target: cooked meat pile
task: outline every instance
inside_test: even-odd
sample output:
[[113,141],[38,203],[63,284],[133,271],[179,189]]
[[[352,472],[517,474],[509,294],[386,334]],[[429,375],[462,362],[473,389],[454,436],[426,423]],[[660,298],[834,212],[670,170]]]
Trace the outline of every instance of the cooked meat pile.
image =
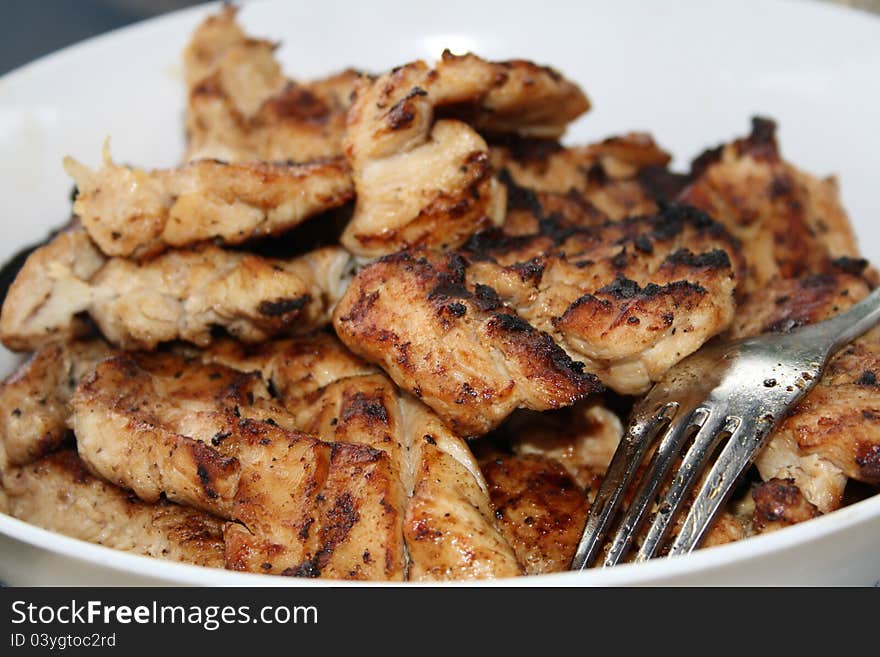
[[[154,170],[113,163],[108,152],[96,170],[67,157],[64,165],[77,187],[71,222],[28,257],[2,303],[0,338],[8,348],[31,354],[0,388],[0,510],[39,526],[110,547],[193,564],[275,575],[372,580],[454,580],[566,571],[595,493],[622,434],[628,410],[669,368],[710,340],[779,332],[832,316],[862,299],[877,282],[876,272],[861,259],[834,180],[815,178],[782,159],[772,120],[754,119],[750,135],[698,156],[687,175],[669,171],[670,156],[645,133],[627,133],[584,146],[561,145],[567,126],[591,107],[582,90],[555,70],[521,60],[498,62],[447,52],[434,64],[416,60],[375,76],[349,70],[315,81],[294,81],[284,76],[272,42],[248,37],[229,5],[198,27],[184,53],[187,148],[178,167]],[[713,546],[805,521],[871,494],[880,483],[880,328],[841,351],[811,394],[784,420],[703,543]]]

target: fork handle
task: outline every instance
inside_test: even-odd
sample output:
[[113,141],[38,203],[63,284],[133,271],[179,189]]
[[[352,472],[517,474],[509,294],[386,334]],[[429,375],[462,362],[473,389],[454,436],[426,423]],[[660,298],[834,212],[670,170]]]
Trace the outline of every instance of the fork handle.
[[793,333],[808,339],[817,339],[828,345],[829,355],[834,353],[866,332],[880,322],[880,286],[865,298],[847,311],[830,319],[811,325],[802,328]]

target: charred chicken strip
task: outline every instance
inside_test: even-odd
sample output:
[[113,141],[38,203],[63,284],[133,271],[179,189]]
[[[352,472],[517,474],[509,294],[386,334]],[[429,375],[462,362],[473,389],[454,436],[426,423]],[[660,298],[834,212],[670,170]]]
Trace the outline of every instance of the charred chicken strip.
[[538,329],[546,332],[576,360],[614,390],[623,394],[642,394],[673,365],[729,326],[734,310],[736,244],[721,227],[704,214],[686,207],[670,206],[652,216],[607,223],[594,228],[551,230],[537,235],[494,241],[489,237],[472,241],[465,253],[473,263],[467,274],[475,284],[494,289],[502,300]]
[[[854,342],[832,359],[818,384],[781,424],[757,459],[756,464],[763,479],[792,480],[786,485],[798,487],[808,503],[824,514],[840,506],[848,477],[874,485],[880,482],[880,421],[880,392],[874,372],[880,372],[880,332],[874,330]],[[844,311],[868,293],[868,286],[860,275],[839,270],[829,273],[773,282],[752,294],[738,311],[738,321],[730,335],[738,337],[769,331],[786,331],[801,325],[821,320]],[[852,263],[847,260],[847,268],[853,273]]]
[[468,579],[517,575],[521,572],[514,552],[496,528],[483,477],[467,446],[424,405],[400,391],[387,377],[346,350],[337,340],[324,333],[306,337],[272,342],[252,348],[225,341],[213,346],[204,356],[242,370],[261,372],[296,418],[298,427],[333,443],[343,442],[366,445],[388,454],[399,489],[406,501],[401,509],[404,520],[402,531],[409,558],[408,579],[415,580]]
[[293,417],[272,402],[260,377],[219,366],[202,365],[172,354],[118,356],[104,361],[81,383],[73,399],[74,425],[79,451],[89,468],[112,482],[131,489],[144,501],[157,501],[161,495],[233,521],[225,526],[226,564],[230,569],[313,577],[321,576],[350,579],[402,579],[405,565],[398,510],[401,506],[387,454],[369,447],[343,443],[330,444],[291,429]]
[[350,105],[350,97],[359,74],[350,70],[310,83],[298,83],[285,79],[274,56],[275,45],[270,42],[248,38],[235,20],[235,11],[228,8],[206,20],[196,31],[184,55],[189,97],[186,121],[188,143],[185,160],[216,159],[229,162],[262,161],[308,161],[341,156],[346,113]]
[[855,238],[839,197],[837,183],[833,178],[819,179],[799,170],[781,158],[775,135],[775,124],[765,119],[754,119],[751,135],[706,153],[692,164],[693,181],[680,196],[681,201],[703,209],[730,230],[742,243],[748,258],[744,281],[746,290],[757,290],[776,277],[789,278],[826,271],[830,260],[842,257],[858,258]]
[[405,252],[379,260],[360,271],[338,305],[333,319],[338,335],[353,351],[382,366],[398,384],[417,395],[455,429],[469,435],[485,433],[518,407],[542,410],[566,406],[597,390],[594,374],[619,393],[642,393],[667,369],[729,326],[734,313],[735,245],[720,226],[700,212],[671,206],[656,216],[605,224],[599,228],[571,230],[514,238],[485,236],[472,241],[464,252],[441,256],[423,252]]
[[589,506],[583,490],[565,469],[555,460],[534,454],[522,455],[499,455],[482,462],[483,471],[489,484],[492,503],[503,533],[513,547],[527,574],[540,574],[568,570],[585,523]]
[[235,164],[203,160],[175,169],[147,171],[114,164],[105,148],[103,167],[94,171],[69,157],[64,166],[76,182],[78,192],[73,209],[92,239],[106,256],[149,257],[172,247],[183,247],[210,240],[233,244],[286,231],[310,217],[343,204],[354,196],[346,163],[340,159],[301,165],[255,162]]
[[25,466],[6,469],[2,474],[2,489],[7,501],[6,512],[13,517],[55,532],[108,547],[153,557],[211,567],[224,567],[223,521],[201,511],[164,501],[152,504],[141,501],[129,493],[94,476],[89,472],[73,449],[63,449]]
[[110,346],[101,339],[66,342],[54,342],[41,347],[6,380],[0,388],[0,439],[4,444],[9,461],[14,465],[24,465],[38,459],[58,447],[68,434],[70,413],[69,401],[80,379],[102,359],[112,354]]
[[541,223],[552,219],[556,224],[571,227],[594,225],[657,212],[657,199],[673,201],[683,185],[683,177],[667,171],[670,155],[659,148],[650,136],[642,133],[631,133],[586,146],[564,147],[554,140],[511,138],[490,146],[491,161],[508,190],[507,216],[503,228],[505,233],[517,235],[539,232]]
[[555,344],[550,336],[534,327],[503,305],[493,289],[483,285],[474,286],[467,281],[468,262],[457,253],[443,255],[427,251],[413,251],[387,256],[366,267],[356,277],[337,306],[333,320],[338,335],[350,349],[370,361],[379,363],[395,382],[430,406],[453,430],[464,435],[479,435],[498,425],[512,410],[521,407],[544,410],[568,405],[601,389],[598,381]]
[[350,257],[341,248],[326,247],[287,262],[223,250],[211,245],[169,252],[143,264],[119,258],[105,259],[81,228],[59,234],[52,242],[31,254],[9,291],[0,318],[0,334],[8,347],[19,350],[33,349],[53,339],[64,339],[78,331],[77,314],[88,313],[111,343],[126,349],[151,349],[162,342],[180,339],[204,346],[212,340],[211,329],[220,326],[243,341],[258,341],[280,333],[303,332],[325,323],[347,277]]
[[413,493],[407,506],[406,519],[407,544],[411,557],[410,580],[448,580],[514,576],[522,573],[515,550],[496,526],[486,483],[469,449],[463,440],[451,432],[439,418],[422,403],[405,395],[402,399],[407,429],[412,437]]
[[395,385],[381,373],[346,378],[329,385],[297,416],[309,430],[327,440],[368,444],[387,453],[394,464],[402,489],[409,496],[405,503],[403,534],[409,557],[408,579],[417,581],[473,579],[519,575],[521,571],[514,552],[495,526],[484,480],[467,446],[421,403],[400,393]]

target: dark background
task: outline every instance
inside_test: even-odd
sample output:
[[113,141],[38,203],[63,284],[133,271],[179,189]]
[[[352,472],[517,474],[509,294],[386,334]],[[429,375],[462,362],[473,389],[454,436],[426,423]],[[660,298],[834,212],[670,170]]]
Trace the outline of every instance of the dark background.
[[0,75],[5,73],[41,56],[95,35],[166,12],[197,4],[205,0],[0,0],[0,20],[3,26],[3,34],[0,40]]

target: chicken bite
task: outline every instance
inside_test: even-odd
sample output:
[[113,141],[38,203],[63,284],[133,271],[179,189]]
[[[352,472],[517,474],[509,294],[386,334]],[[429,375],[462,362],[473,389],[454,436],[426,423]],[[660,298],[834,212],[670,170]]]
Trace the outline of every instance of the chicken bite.
[[776,278],[791,278],[827,271],[831,260],[843,257],[858,258],[856,240],[840,200],[837,182],[832,178],[819,179],[798,169],[781,158],[775,134],[776,126],[771,120],[755,118],[749,136],[705,153],[692,164],[692,181],[680,195],[679,200],[704,210],[721,223],[742,243],[746,259],[743,281],[745,291],[757,290]]
[[295,430],[292,416],[272,401],[263,381],[256,375],[240,373],[218,365],[203,365],[173,354],[123,355],[103,361],[79,386],[72,402],[78,450],[89,469],[114,483],[133,490],[143,501],[154,502],[162,496],[228,519],[224,532],[227,569],[313,577],[321,576],[349,579],[402,579],[405,565],[399,527],[401,518],[387,454],[365,446],[342,443],[332,445]]
[[507,214],[503,227],[505,234],[527,234],[540,232],[542,222],[549,221],[568,227],[598,225],[608,221],[655,213],[658,209],[657,201],[672,202],[684,184],[684,177],[669,171],[667,167],[671,157],[657,145],[649,135],[642,133],[629,133],[584,146],[565,147],[553,140],[543,139],[506,138],[490,145],[491,162],[507,189]]
[[65,158],[65,167],[76,182],[77,192],[74,210],[89,235],[105,255],[140,258],[153,256],[169,248],[187,247],[197,243],[211,241],[234,244],[287,231],[311,217],[344,204],[354,196],[346,163],[340,159],[298,165],[257,162],[230,164],[212,160],[200,160],[175,169],[150,171],[114,164],[105,148],[103,165],[95,171],[70,158]]
[[535,328],[502,304],[493,288],[468,282],[468,262],[457,253],[442,255],[424,250],[389,255],[364,268],[356,277],[335,310],[334,325],[341,340],[354,352],[382,366],[395,382],[432,408],[453,430],[468,436],[483,434],[499,423],[519,406],[541,411],[568,405],[601,389],[598,380],[572,359],[545,333]]
[[274,55],[276,45],[268,41],[249,38],[237,23],[234,9],[225,8],[219,14],[209,17],[195,32],[184,54],[184,69],[189,92],[186,121],[187,145],[185,160],[216,159],[228,162],[265,161],[290,161],[303,162],[341,156],[346,114],[359,73],[349,70],[310,82],[295,82],[284,77]]
[[289,411],[294,414],[298,427],[332,443],[343,442],[365,445],[387,453],[396,479],[395,485],[404,495],[402,536],[408,553],[407,579],[413,580],[469,579],[518,575],[522,571],[512,548],[498,530],[489,502],[487,485],[466,443],[452,432],[425,406],[401,391],[383,374],[345,349],[334,337],[320,333],[311,336],[270,342],[252,348],[227,341],[218,343],[201,356],[246,371],[260,371]]
[[11,516],[45,529],[108,547],[146,556],[209,567],[223,567],[225,562],[223,532],[224,521],[204,512],[162,500],[155,503],[143,502],[124,490],[97,478],[88,471],[74,449],[62,449],[25,466],[3,469],[0,487],[7,501],[6,512]]
[[358,197],[354,215],[341,242],[358,256],[371,257],[418,245],[441,250],[455,248],[477,230],[502,223],[504,216],[504,189],[492,175],[488,147],[478,131],[559,136],[569,122],[590,107],[580,90],[553,70],[522,61],[488,62],[473,55],[455,56],[447,51],[433,70],[420,61],[397,68],[375,80],[360,83],[348,119],[345,149],[351,163]]
[[184,340],[205,346],[212,340],[212,328],[220,326],[243,341],[258,341],[285,332],[305,332],[328,322],[330,312],[349,276],[350,258],[342,248],[326,247],[291,260],[270,259],[207,245],[191,249],[171,251],[145,263],[103,256],[80,227],[63,232],[30,256],[8,292],[0,318],[0,334],[5,345],[16,350],[34,349],[50,341],[75,336],[79,330],[78,315],[87,312],[110,342],[125,349],[151,349],[163,341]]
[[688,207],[668,206],[655,215],[607,223],[595,227],[569,229],[545,226],[545,233],[514,238],[485,236],[472,241],[463,252],[473,264],[467,271],[473,283],[495,289],[500,299],[536,328],[552,336],[556,343],[609,387],[622,394],[642,394],[673,365],[729,326],[734,314],[737,254],[736,242],[709,217]]
[[590,229],[573,229],[519,237],[484,235],[472,240],[464,250],[445,256],[417,250],[384,257],[359,272],[334,311],[334,325],[342,341],[353,351],[382,366],[397,383],[422,399],[455,429],[472,436],[487,432],[518,407],[542,410],[567,406],[600,389],[598,380],[624,394],[641,394],[673,365],[730,325],[734,311],[736,245],[719,225],[700,212],[671,206],[656,216],[609,223]]
[[99,362],[113,353],[113,349],[100,338],[66,342],[52,342],[41,347],[11,375],[0,386],[0,440],[4,444],[8,460],[14,465],[25,465],[38,459],[59,447],[68,434],[70,413],[69,402],[81,378]]
[[527,574],[541,574],[568,570],[585,524],[589,506],[583,490],[557,461],[535,454],[522,455],[497,455],[482,462],[483,471],[489,484],[492,503],[502,531],[515,550]]

